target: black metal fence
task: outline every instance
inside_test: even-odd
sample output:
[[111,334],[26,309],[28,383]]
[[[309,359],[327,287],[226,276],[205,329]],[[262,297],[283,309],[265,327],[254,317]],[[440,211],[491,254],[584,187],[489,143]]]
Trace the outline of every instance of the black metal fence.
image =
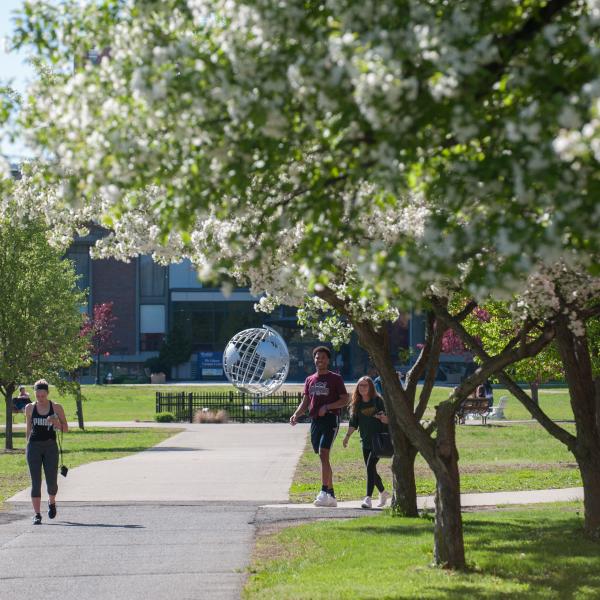
[[214,413],[224,410],[227,414],[227,420],[237,422],[287,422],[298,406],[302,398],[302,393],[283,393],[266,397],[230,391],[228,392],[208,392],[204,393],[188,392],[156,392],[156,413],[169,412],[173,414],[176,420],[193,422],[197,412]]

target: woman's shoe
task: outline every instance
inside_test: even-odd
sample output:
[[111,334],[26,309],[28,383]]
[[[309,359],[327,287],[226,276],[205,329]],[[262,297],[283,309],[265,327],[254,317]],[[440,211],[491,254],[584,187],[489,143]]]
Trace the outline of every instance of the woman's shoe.
[[56,504],[49,504],[48,507],[48,516],[50,519],[54,519],[56,516],[57,512],[56,508]]
[[42,522],[42,518],[40,513],[36,513],[34,517],[33,518],[33,524],[36,525],[40,525]]
[[391,496],[391,494],[385,490],[379,493],[379,500],[377,506],[381,508],[385,506],[388,500]]
[[372,507],[372,502],[371,497],[367,496],[367,498],[366,496],[361,504],[361,508],[366,509],[371,509]]

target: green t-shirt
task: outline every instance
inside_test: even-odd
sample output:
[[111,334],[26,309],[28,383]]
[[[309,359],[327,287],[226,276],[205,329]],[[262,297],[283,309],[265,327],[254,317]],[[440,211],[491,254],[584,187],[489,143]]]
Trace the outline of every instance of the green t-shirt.
[[359,400],[356,411],[352,414],[349,422],[349,426],[359,430],[362,446],[367,449],[372,449],[372,437],[375,433],[387,431],[388,426],[373,416],[379,412],[384,410],[383,402],[380,397],[375,397],[366,402]]

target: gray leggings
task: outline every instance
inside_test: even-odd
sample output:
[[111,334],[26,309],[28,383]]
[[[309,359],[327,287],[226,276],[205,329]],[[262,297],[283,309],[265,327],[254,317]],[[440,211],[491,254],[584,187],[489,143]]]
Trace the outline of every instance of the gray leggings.
[[35,441],[27,443],[26,453],[26,457],[30,473],[32,486],[31,491],[31,497],[41,497],[41,472],[43,466],[48,494],[52,496],[56,495],[58,489],[57,480],[59,457],[58,447],[55,440],[49,440],[45,441]]

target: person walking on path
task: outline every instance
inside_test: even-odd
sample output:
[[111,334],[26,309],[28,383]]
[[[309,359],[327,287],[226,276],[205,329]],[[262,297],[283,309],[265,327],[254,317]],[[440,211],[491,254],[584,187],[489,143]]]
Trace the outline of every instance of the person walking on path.
[[341,376],[329,370],[330,358],[330,350],[324,346],[320,346],[313,349],[313,356],[316,372],[305,379],[303,399],[290,419],[290,425],[295,426],[299,418],[308,409],[311,420],[311,442],[315,453],[320,456],[322,487],[314,502],[314,506],[336,507],[337,503],[333,486],[333,474],[330,462],[330,454],[333,443],[338,432],[341,408],[348,404],[348,394]]
[[47,380],[41,379],[34,384],[36,402],[25,407],[26,426],[26,456],[31,478],[31,499],[34,511],[33,524],[38,525],[42,523],[41,510],[41,473],[43,467],[49,499],[48,516],[52,520],[56,515],[56,496],[58,488],[57,481],[59,458],[59,452],[56,437],[56,431],[68,432],[68,426],[62,406],[49,400],[49,386]]
[[358,429],[360,433],[363,455],[367,471],[367,481],[366,496],[360,506],[365,509],[372,509],[372,497],[375,486],[379,491],[378,507],[384,507],[391,495],[386,490],[376,467],[379,459],[372,451],[372,438],[374,434],[386,431],[388,419],[385,414],[383,400],[376,390],[373,380],[367,375],[359,379],[353,393],[350,408],[350,418],[348,430],[343,442],[344,449],[346,448],[349,440],[353,433]]

